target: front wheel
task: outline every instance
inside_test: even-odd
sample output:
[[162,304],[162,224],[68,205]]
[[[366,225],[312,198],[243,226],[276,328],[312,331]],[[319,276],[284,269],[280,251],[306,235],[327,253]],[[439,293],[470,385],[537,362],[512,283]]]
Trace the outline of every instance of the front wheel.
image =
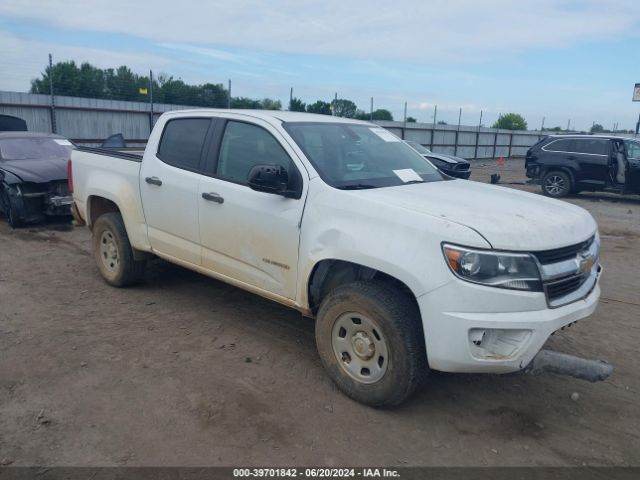
[[140,280],[144,272],[145,262],[135,260],[122,218],[119,213],[108,213],[99,217],[93,227],[93,251],[96,263],[101,274],[105,281],[112,286],[123,287],[136,283]]
[[316,343],[322,362],[330,377],[345,394],[357,401],[375,407],[393,406],[401,403],[412,394],[428,371],[424,338],[419,311],[416,304],[405,293],[385,284],[374,282],[354,282],[336,288],[328,294],[321,304],[316,321]]
[[544,176],[542,182],[542,190],[545,195],[556,198],[566,197],[572,190],[572,182],[570,177],[567,173],[560,171],[551,171]]
[[0,200],[2,207],[4,213],[8,224],[13,228],[17,228],[25,225],[20,216],[19,211],[14,202],[4,187],[0,186]]

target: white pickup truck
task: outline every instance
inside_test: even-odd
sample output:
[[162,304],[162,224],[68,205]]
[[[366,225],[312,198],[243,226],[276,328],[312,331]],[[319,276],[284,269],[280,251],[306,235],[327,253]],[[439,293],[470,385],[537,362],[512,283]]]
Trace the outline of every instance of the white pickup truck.
[[577,206],[529,193],[447,177],[397,137],[374,124],[335,117],[291,112],[215,110],[199,109],[162,114],[154,128],[143,156],[83,148],[74,149],[68,168],[76,219],[92,228],[95,261],[106,282],[119,288],[141,280],[147,259],[156,256],[271,299],[315,318],[317,347],[326,370],[342,391],[356,400],[374,406],[397,405],[409,396],[430,369],[451,372],[507,373],[526,369],[553,332],[593,313],[600,294],[599,239],[597,225],[589,213]]

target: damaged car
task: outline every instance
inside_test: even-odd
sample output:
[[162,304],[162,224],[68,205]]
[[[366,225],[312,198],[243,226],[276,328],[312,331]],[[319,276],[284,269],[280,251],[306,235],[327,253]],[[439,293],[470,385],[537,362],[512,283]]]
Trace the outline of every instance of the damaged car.
[[445,174],[455,178],[467,179],[471,176],[470,162],[460,157],[452,155],[433,152],[419,143],[411,141],[404,141],[411,147],[432,163],[438,169]]
[[0,208],[12,228],[39,221],[51,216],[65,216],[70,215],[71,196],[69,192],[67,166],[74,145],[68,140],[55,134],[23,132],[1,132],[0,137]]

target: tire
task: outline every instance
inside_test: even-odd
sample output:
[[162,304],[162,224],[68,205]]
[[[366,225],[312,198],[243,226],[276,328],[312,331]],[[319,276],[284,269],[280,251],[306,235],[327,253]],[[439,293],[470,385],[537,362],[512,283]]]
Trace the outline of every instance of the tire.
[[14,228],[18,228],[24,225],[24,223],[21,218],[18,210],[11,198],[4,187],[0,187],[0,200],[5,217],[10,227]]
[[104,280],[110,285],[117,287],[124,287],[137,283],[143,277],[146,261],[134,261],[133,250],[130,244],[122,218],[119,213],[106,213],[98,218],[93,227],[93,250],[95,261]]
[[546,173],[542,180],[542,184],[541,184],[543,193],[547,196],[555,198],[561,198],[566,196],[572,192],[573,184],[570,176],[566,172],[556,170]]
[[404,293],[388,285],[377,282],[358,281],[337,287],[323,299],[317,317],[315,331],[317,348],[322,362],[330,377],[342,392],[358,402],[375,407],[388,407],[400,404],[414,392],[428,372],[428,367],[420,314],[416,304]]

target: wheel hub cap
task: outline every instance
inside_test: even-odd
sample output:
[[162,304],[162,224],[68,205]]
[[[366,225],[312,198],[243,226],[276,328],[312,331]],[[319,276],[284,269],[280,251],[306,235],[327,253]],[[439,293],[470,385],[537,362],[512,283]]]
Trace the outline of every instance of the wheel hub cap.
[[386,341],[378,324],[368,317],[356,312],[349,312],[341,315],[336,319],[332,331],[332,345],[335,356],[341,368],[351,377],[361,383],[370,384],[379,381],[386,372],[389,361],[389,355]]
[[374,355],[375,351],[375,347],[374,343],[371,339],[366,332],[358,331],[352,338],[352,345],[355,352],[359,357],[365,360],[370,359]]
[[100,258],[105,268],[112,272],[116,271],[119,265],[119,251],[113,234],[109,231],[104,231],[101,236],[100,241]]

